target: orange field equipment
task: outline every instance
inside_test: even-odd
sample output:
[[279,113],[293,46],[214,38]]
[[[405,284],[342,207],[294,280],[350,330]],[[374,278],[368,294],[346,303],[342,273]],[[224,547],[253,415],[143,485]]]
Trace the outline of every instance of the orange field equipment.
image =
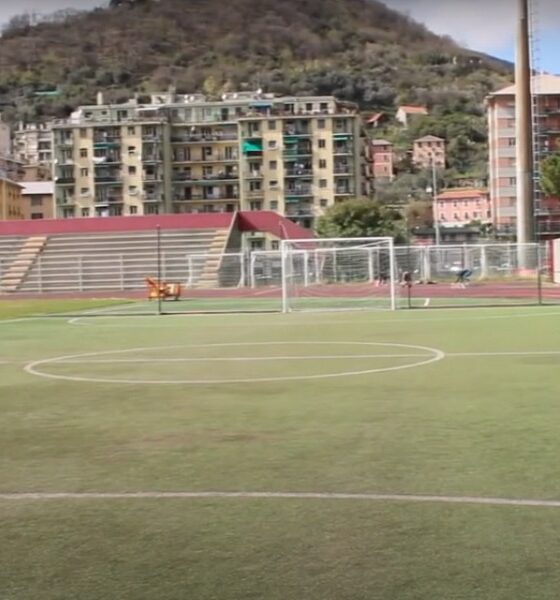
[[177,301],[181,297],[182,287],[180,283],[175,283],[161,282],[147,276],[146,281],[148,292],[148,299],[151,300],[155,299],[170,300],[168,299]]

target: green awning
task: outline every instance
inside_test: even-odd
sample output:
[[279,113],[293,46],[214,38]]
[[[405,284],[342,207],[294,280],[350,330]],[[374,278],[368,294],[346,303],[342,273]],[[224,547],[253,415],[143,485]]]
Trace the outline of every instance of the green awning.
[[335,133],[332,137],[336,140],[348,140],[352,138],[353,137],[351,134],[339,133]]
[[262,144],[262,140],[247,140],[243,142],[243,153],[247,154],[251,152],[262,152],[263,148]]

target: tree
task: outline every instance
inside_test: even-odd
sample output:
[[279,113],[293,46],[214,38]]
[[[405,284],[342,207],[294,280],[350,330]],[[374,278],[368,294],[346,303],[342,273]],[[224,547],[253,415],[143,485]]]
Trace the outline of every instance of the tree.
[[541,164],[541,186],[542,190],[546,195],[560,198],[560,154],[555,154],[545,158]]
[[331,206],[319,220],[317,226],[317,232],[320,237],[381,237],[388,236],[395,237],[396,241],[405,241],[405,229],[403,219],[400,213],[376,201],[365,199],[353,199]]

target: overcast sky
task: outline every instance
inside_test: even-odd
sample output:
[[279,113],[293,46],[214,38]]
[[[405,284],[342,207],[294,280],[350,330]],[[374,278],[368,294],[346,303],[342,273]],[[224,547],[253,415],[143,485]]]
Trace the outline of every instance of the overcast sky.
[[[450,35],[459,42],[470,48],[490,53],[503,58],[512,59],[514,54],[513,46],[517,0],[385,0],[388,5],[401,11],[409,13],[413,18],[426,24],[429,28],[437,33]],[[560,39],[560,0],[531,0],[537,19],[540,41],[539,64],[535,67],[553,72],[560,73],[560,55],[558,39]],[[46,13],[59,9],[72,7],[85,9],[107,4],[107,0],[19,0],[15,3],[0,0],[0,24],[15,14],[30,11]]]

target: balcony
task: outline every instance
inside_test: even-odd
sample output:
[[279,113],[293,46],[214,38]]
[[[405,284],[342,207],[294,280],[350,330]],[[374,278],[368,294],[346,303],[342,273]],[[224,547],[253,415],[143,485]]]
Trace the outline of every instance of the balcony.
[[200,184],[210,184],[224,182],[237,181],[240,177],[236,174],[228,174],[228,173],[213,175],[207,175],[202,177],[197,177],[187,173],[173,173],[172,178],[173,181],[182,182],[190,182]]
[[72,176],[63,176],[61,177],[57,177],[55,181],[57,185],[71,185],[75,184],[75,178]]
[[335,195],[338,196],[349,196],[354,195],[355,192],[354,192],[353,188],[347,187],[336,187],[335,190]]
[[163,157],[160,155],[155,155],[150,154],[146,155],[142,155],[142,162],[145,163],[158,163],[163,161]]
[[290,168],[285,170],[285,177],[289,178],[294,177],[308,178],[313,176],[313,170],[309,168]]
[[298,198],[303,197],[312,196],[312,186],[302,186],[295,188],[287,188],[285,191],[286,201],[289,201],[290,198]]
[[143,181],[148,182],[159,182],[163,181],[163,174],[157,173],[143,173]]
[[95,148],[99,148],[120,146],[121,142],[120,137],[114,136],[95,136],[93,143]]
[[333,149],[333,154],[336,155],[353,155],[354,151],[353,147],[350,145],[335,145]]
[[288,127],[290,126],[284,128],[283,133],[284,138],[292,138],[307,137],[311,136],[311,131],[309,128],[295,127]]
[[179,195],[175,195],[173,198],[173,202],[196,202],[219,201],[235,201],[239,200],[239,193],[220,193],[218,194],[208,195],[198,194],[193,194],[187,197]]
[[253,171],[248,171],[244,172],[243,178],[249,180],[254,179],[258,180],[263,178],[263,174],[261,171],[251,170]]
[[144,203],[158,203],[163,202],[164,199],[162,195],[157,195],[149,194],[144,196],[142,200],[143,200]]
[[190,157],[178,155],[176,154],[173,158],[173,162],[179,164],[188,163],[192,163],[205,164],[222,162],[225,163],[237,163],[239,159],[238,154],[228,155],[222,153],[218,153],[210,156],[202,157]]
[[348,165],[336,165],[335,163],[334,168],[334,175],[337,176],[341,176],[348,175],[353,172],[352,171],[350,166]]
[[260,189],[256,190],[249,190],[244,193],[244,196],[248,199],[262,199],[264,196],[264,189]]
[[293,159],[312,156],[312,148],[309,146],[304,146],[302,147],[292,148],[288,148],[284,150],[283,155],[284,159],[288,160]]
[[94,178],[95,184],[122,185],[122,180],[121,176],[116,174],[115,175],[99,174],[101,175],[95,174]]
[[190,135],[180,135],[176,134],[171,136],[171,142],[174,144],[187,143],[192,144],[197,143],[218,142],[231,141],[239,139],[237,133],[217,133],[213,134],[197,135],[198,134]]

